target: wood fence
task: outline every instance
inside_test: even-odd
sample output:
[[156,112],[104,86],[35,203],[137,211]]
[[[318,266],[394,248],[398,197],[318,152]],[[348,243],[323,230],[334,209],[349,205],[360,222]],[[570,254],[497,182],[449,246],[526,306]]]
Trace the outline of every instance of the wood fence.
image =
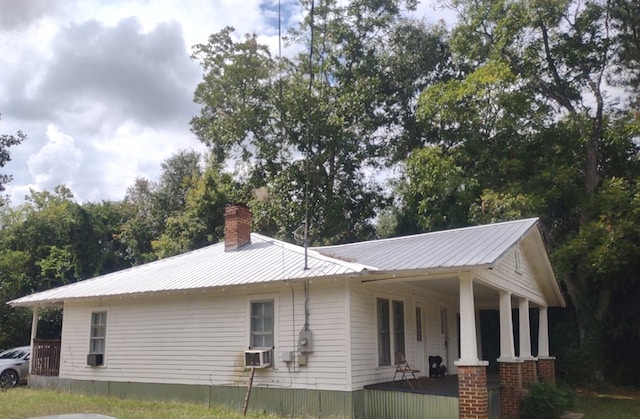
[[31,374],[43,376],[59,376],[61,341],[59,340],[34,339],[33,344],[33,352],[31,355]]

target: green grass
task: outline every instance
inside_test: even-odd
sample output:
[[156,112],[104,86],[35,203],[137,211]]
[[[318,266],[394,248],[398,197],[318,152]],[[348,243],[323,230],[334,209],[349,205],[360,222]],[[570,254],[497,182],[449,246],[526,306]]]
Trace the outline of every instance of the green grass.
[[[86,395],[49,390],[32,389],[20,386],[12,389],[0,390],[0,418],[7,419],[22,419],[39,416],[60,414],[81,413],[93,413],[111,416],[121,419],[166,419],[183,418],[187,419],[206,418],[243,418],[241,412],[232,411],[222,407],[207,407],[203,405],[180,403],[143,401],[128,399],[121,399]],[[276,418],[276,416],[257,415],[248,413],[247,418]]]
[[[208,407],[201,405],[184,403],[154,402],[93,396],[49,390],[38,390],[22,387],[0,391],[0,419],[22,419],[38,416],[71,413],[93,413],[111,416],[121,419],[166,419],[183,418],[187,419],[214,418],[238,419],[244,417],[239,412],[220,407]],[[574,406],[570,411],[584,413],[584,419],[640,419],[640,391],[631,391],[612,390],[604,394],[581,391],[577,392]],[[258,415],[249,413],[247,418],[277,418],[277,416]]]
[[584,413],[584,419],[635,419],[640,418],[640,392],[636,391],[620,391],[610,390],[605,394],[590,392],[577,392],[574,405],[570,411]]

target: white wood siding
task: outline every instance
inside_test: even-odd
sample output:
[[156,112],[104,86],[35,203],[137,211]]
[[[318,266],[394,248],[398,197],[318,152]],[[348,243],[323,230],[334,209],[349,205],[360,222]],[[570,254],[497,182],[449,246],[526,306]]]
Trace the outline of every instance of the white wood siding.
[[[309,326],[313,333],[313,353],[309,354],[307,367],[289,366],[280,360],[280,351],[296,350],[298,334],[304,323],[304,282],[300,281],[290,286],[245,286],[243,290],[211,292],[178,296],[159,296],[108,300],[101,303],[67,302],[64,307],[60,377],[70,379],[220,385],[246,385],[249,371],[244,369],[244,350],[249,346],[249,305],[251,300],[275,298],[275,344],[274,357],[275,367],[257,371],[254,382],[256,386],[345,390],[347,378],[344,283],[332,281],[310,282],[309,295]],[[89,347],[90,313],[95,310],[108,311],[105,362],[104,367],[90,367],[85,364]],[[292,287],[295,292],[295,309],[292,304]]]
[[[439,313],[440,307],[446,307],[449,313],[449,330],[454,332],[449,337],[449,346],[457,349],[457,339],[455,331],[455,315],[458,310],[457,301],[432,292],[423,287],[418,287],[404,284],[400,285],[364,285],[354,281],[351,287],[350,299],[352,379],[352,390],[362,389],[365,385],[391,381],[395,370],[395,366],[378,366],[376,302],[377,297],[393,300],[399,300],[404,302],[405,323],[405,342],[406,358],[410,365],[416,365],[415,341],[416,337],[415,312],[415,305],[417,301],[423,302],[427,320],[423,327],[423,338],[428,354],[442,354],[440,347],[444,346],[440,339],[440,320]],[[454,373],[455,369],[453,362],[458,357],[450,359],[449,371]],[[428,375],[428,371],[421,371],[419,375]]]
[[[533,302],[539,304],[546,305],[544,295],[539,283],[537,282],[530,259],[520,245],[508,252],[490,272],[490,276],[487,272],[478,271],[478,276],[487,282],[502,289],[510,291],[515,295],[527,298]],[[515,253],[516,249],[520,254],[520,272],[516,272],[516,262]]]

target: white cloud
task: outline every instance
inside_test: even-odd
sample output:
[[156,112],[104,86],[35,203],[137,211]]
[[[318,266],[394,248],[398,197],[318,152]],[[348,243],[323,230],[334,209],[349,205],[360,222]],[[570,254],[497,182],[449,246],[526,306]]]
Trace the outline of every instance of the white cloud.
[[[137,176],[156,180],[161,170],[160,163],[179,150],[205,148],[190,132],[189,120],[200,111],[192,101],[193,93],[202,76],[201,69],[189,58],[193,44],[206,43],[209,36],[227,26],[234,26],[238,40],[246,33],[253,33],[277,55],[278,39],[277,0],[26,0],[14,1],[0,0],[0,133],[11,133],[22,129],[29,139],[10,150],[12,160],[1,172],[13,175],[14,181],[6,186],[14,204],[20,204],[29,188],[41,190],[65,182],[79,201],[119,200]],[[283,31],[297,23],[304,12],[297,0],[282,0]],[[294,53],[284,50],[285,56]]]
[[47,125],[47,143],[36,153],[31,155],[27,161],[28,170],[37,189],[41,190],[46,189],[50,189],[59,184],[66,184],[71,187],[73,186],[84,157],[84,153],[76,146],[73,138],[57,129],[53,124]]

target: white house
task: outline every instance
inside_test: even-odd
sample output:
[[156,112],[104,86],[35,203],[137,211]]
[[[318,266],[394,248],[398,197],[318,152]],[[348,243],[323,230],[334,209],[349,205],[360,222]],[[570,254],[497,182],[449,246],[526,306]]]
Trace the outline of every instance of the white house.
[[[500,362],[503,413],[519,400],[524,385],[539,378],[554,379],[554,358],[549,356],[547,307],[565,305],[552,270],[536,218],[376,241],[306,249],[250,232],[251,212],[244,206],[233,206],[226,209],[225,242],[191,252],[10,301],[9,305],[33,307],[33,353],[31,385],[131,397],[180,399],[208,403],[224,403],[240,410],[244,403],[252,371],[245,363],[256,366],[248,408],[286,414],[358,417],[398,415],[370,410],[391,402],[389,397],[423,397],[424,407],[419,416],[439,406],[441,417],[488,417],[487,362],[479,351],[481,334],[476,318],[480,309],[500,310]],[[397,351],[403,353],[411,367],[420,370],[419,376],[429,376],[428,356],[441,355],[451,377],[457,375],[459,392],[452,397],[414,392],[375,391],[364,387],[393,381]],[[38,354],[36,333],[39,307],[63,307],[63,323],[57,376],[48,377],[41,373],[49,358]],[[530,311],[538,316],[538,348],[531,348]],[[519,336],[513,337],[512,308],[519,311]],[[484,388],[469,396],[467,386]],[[513,349],[516,337],[519,343],[519,354]]]

